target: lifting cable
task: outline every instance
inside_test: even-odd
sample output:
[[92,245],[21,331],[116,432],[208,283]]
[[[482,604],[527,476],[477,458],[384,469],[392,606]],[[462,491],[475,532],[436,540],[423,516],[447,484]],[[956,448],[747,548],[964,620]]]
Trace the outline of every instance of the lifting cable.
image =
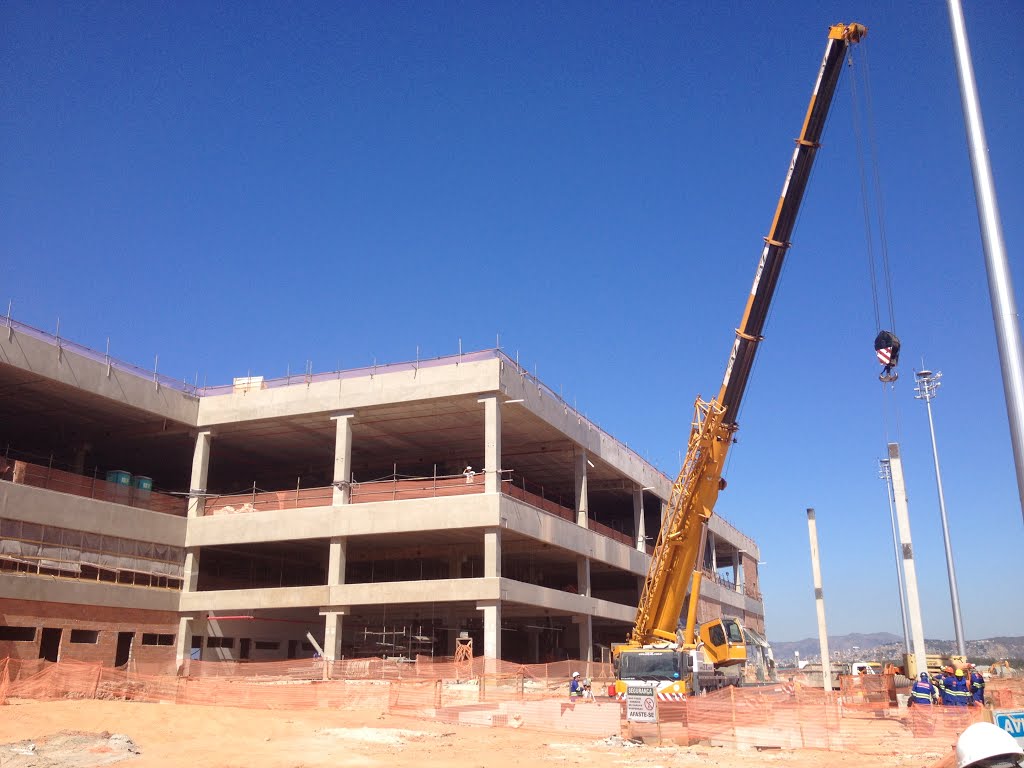
[[[888,332],[896,342],[895,354],[892,361],[892,368],[898,362],[899,342],[896,336],[896,323],[893,285],[887,241],[884,206],[880,176],[870,80],[870,72],[866,46],[860,46],[864,56],[860,61],[863,72],[864,84],[863,111],[858,93],[857,76],[852,51],[848,55],[848,66],[850,70],[852,113],[857,151],[865,234],[867,263],[874,316],[877,352],[881,334]],[[888,365],[881,377],[884,392],[892,391],[895,375],[888,376]],[[883,401],[883,415],[887,442],[889,430],[889,403],[886,397]],[[901,432],[898,409],[892,404],[897,441]],[[876,256],[874,222],[877,222],[877,236],[879,255]],[[878,361],[884,364],[880,353]]]
[[[858,92],[857,80],[852,53],[848,54],[848,65],[851,71],[851,98],[861,189],[868,266],[874,312],[876,333],[886,327],[895,332],[895,316],[892,281],[885,226],[884,203],[882,196],[878,158],[867,56],[864,49],[864,115],[861,110]],[[878,281],[879,273],[875,251],[875,239],[872,223],[871,203],[874,202],[874,216],[877,221],[886,315],[884,319],[880,310]],[[865,150],[864,125],[867,133],[867,146]],[[868,172],[867,164],[870,164],[870,178]]]

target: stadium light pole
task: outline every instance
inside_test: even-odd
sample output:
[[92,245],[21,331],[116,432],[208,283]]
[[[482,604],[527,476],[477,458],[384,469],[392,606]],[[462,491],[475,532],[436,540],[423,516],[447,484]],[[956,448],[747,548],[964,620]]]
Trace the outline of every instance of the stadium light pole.
[[1024,353],[1011,271],[1006,251],[986,136],[961,0],[948,0],[951,29],[976,200],[1002,375],[1021,511],[1024,516]]
[[925,402],[927,409],[933,453],[935,473],[944,543],[957,648],[957,653],[961,656],[966,656],[966,651],[956,579],[947,519],[931,403],[941,382],[941,373],[926,369],[915,372],[916,382],[916,398]]

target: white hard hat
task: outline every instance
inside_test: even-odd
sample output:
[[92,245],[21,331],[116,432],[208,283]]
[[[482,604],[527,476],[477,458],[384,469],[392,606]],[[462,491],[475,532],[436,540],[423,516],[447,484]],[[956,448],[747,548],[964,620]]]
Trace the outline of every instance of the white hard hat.
[[581,673],[577,672],[573,672],[572,675],[572,677],[579,677]]
[[[991,723],[979,722],[968,727],[958,739],[956,748],[957,768],[967,768],[978,765],[982,761],[992,758],[1005,758],[1005,763],[998,763],[1007,767],[1024,765],[1024,750],[1009,733]],[[996,762],[985,764],[995,766]]]

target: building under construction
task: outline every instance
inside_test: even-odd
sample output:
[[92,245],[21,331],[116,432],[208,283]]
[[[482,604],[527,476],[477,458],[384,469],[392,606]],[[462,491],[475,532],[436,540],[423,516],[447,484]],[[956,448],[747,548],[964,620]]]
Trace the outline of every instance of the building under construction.
[[[0,332],[0,657],[81,659],[119,666],[130,660],[182,664],[187,658],[264,661],[308,657],[322,651],[327,658],[449,656],[472,640],[473,654],[531,663],[574,658],[598,660],[629,632],[672,480],[583,416],[498,349],[409,363],[266,380],[251,375],[218,388],[185,385],[8,319]],[[754,630],[764,631],[755,543],[719,517],[710,519],[698,620],[733,615]]]

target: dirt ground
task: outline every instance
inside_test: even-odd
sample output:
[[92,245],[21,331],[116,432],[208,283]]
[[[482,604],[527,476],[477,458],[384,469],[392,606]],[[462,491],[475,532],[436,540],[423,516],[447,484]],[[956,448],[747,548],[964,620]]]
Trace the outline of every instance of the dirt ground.
[[746,750],[701,746],[686,747],[636,743],[616,737],[600,740],[501,728],[440,723],[370,711],[271,711],[220,707],[99,701],[14,702],[0,709],[0,763],[3,768],[79,768],[115,764],[129,768],[313,768],[317,767],[400,768],[499,768],[597,766],[604,768],[671,768],[694,766],[735,766],[745,768],[788,768],[886,766],[913,768],[931,766],[941,755],[930,753],[881,757],[818,751]]

